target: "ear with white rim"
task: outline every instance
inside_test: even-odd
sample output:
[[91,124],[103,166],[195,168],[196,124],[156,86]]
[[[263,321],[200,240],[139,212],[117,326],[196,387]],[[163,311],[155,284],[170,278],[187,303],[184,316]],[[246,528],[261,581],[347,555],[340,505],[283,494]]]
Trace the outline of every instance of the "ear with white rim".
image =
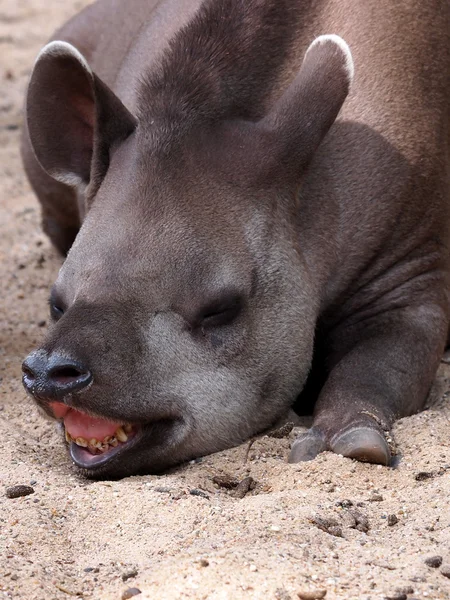
[[324,35],[315,39],[306,52],[301,68],[294,80],[266,116],[260,123],[264,130],[271,132],[276,162],[296,172],[308,163],[322,140],[335,120],[348,94],[354,75],[353,59],[347,43],[337,35]]
[[54,41],[45,46],[38,55],[31,77],[27,95],[26,117],[31,144],[38,160],[43,168],[55,179],[69,185],[88,184],[95,169],[95,175],[101,177],[108,167],[109,149],[114,142],[126,138],[135,128],[136,120],[117,97],[94,73],[81,53],[71,44],[61,41]]
[[306,52],[305,59],[309,52],[314,51],[319,46],[328,46],[328,50],[332,49],[331,43],[338,47],[333,50],[333,53],[338,51],[339,47],[342,56],[341,57],[344,61],[344,67],[347,77],[349,86],[351,85],[354,75],[354,64],[350,48],[343,38],[335,34],[328,34],[317,37],[310,45]]

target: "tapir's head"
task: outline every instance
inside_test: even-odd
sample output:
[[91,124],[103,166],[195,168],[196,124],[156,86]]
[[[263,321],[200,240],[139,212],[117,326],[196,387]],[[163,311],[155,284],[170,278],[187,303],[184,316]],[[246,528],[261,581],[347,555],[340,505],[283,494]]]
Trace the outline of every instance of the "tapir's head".
[[35,66],[28,91],[27,120],[32,147],[42,167],[57,180],[76,187],[84,194],[86,218],[50,293],[51,324],[45,343],[24,361],[24,385],[48,415],[63,420],[73,462],[92,476],[103,477],[158,471],[185,460],[231,446],[270,426],[286,413],[302,387],[310,367],[318,300],[313,268],[304,255],[298,227],[297,191],[304,171],[346,97],[352,75],[352,60],[346,44],[336,36],[323,36],[311,45],[296,78],[280,97],[257,118],[250,118],[237,108],[222,110],[220,82],[208,80],[211,101],[184,88],[176,100],[177,80],[158,85],[158,76],[142,85],[134,116],[93,72],[79,52],[66,42],[53,42],[43,49]]

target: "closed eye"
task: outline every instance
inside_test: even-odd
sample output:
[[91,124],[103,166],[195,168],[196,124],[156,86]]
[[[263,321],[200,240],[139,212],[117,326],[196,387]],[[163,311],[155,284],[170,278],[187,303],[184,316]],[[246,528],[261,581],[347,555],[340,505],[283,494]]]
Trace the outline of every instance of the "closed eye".
[[204,308],[200,314],[199,322],[202,328],[208,328],[224,326],[229,324],[237,318],[241,311],[243,306],[243,302],[241,296],[233,295],[231,296],[223,297],[220,301],[212,303]]
[[58,321],[64,314],[65,311],[62,304],[53,292],[52,292],[49,299],[50,314],[51,318],[54,322]]

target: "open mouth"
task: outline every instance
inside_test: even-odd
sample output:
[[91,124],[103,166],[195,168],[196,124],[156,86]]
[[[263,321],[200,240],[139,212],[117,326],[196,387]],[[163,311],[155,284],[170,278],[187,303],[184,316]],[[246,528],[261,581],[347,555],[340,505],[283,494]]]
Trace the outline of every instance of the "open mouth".
[[89,469],[101,466],[108,462],[127,447],[133,445],[137,438],[138,431],[136,427],[128,423],[118,422],[99,417],[94,417],[58,402],[52,402],[50,406],[56,418],[63,421],[66,441],[68,442],[70,455],[75,464],[79,467]]

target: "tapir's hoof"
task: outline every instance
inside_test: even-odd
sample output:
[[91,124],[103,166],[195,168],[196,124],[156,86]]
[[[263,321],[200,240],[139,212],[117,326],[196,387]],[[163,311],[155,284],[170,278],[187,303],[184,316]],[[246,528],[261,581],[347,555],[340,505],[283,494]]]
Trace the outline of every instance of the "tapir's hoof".
[[293,463],[312,460],[320,453],[328,449],[325,441],[320,432],[312,428],[298,437],[293,444],[289,457],[288,462]]
[[391,460],[391,453],[387,442],[382,433],[376,429],[364,426],[358,426],[338,434],[330,441],[330,449],[334,452],[343,456],[356,459],[360,461],[384,465],[389,465]]

